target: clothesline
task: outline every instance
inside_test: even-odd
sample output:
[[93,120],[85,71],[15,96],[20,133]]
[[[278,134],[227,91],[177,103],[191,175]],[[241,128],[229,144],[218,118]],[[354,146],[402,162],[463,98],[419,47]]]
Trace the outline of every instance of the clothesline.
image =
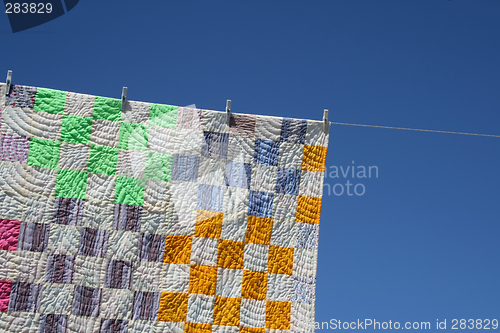
[[473,133],[460,132],[446,131],[433,130],[421,129],[410,128],[400,127],[382,126],[376,125],[354,124],[350,123],[334,122],[330,122],[330,124],[337,125],[343,125],[352,126],[365,127],[378,128],[391,129],[404,130],[413,131],[428,132],[439,133],[452,134],[465,135],[474,136],[491,137],[500,138],[500,135],[481,134]]

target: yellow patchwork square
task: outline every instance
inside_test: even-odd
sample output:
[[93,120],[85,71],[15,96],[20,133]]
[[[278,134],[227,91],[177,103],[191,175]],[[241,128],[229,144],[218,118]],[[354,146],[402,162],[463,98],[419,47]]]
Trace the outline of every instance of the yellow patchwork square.
[[270,218],[266,218],[251,216],[249,216],[247,224],[246,241],[248,243],[253,243],[258,244],[269,245],[271,237],[273,220]]
[[215,302],[214,313],[214,317],[213,324],[216,325],[235,326],[239,326],[240,322],[239,320],[240,316],[240,309],[241,299],[239,298],[220,297],[216,297]]
[[218,267],[236,269],[243,269],[244,259],[243,261],[244,251],[244,243],[235,241],[225,240],[220,240],[218,246],[218,254],[217,265]]
[[215,238],[219,239],[221,234],[223,218],[223,213],[217,212],[198,210],[197,213],[196,223],[195,230],[195,237]]
[[189,293],[203,294],[208,295],[215,295],[217,276],[217,267],[206,266],[196,265],[192,265],[190,272]]
[[184,333],[211,333],[212,329],[212,325],[208,324],[192,323],[186,323],[184,329]]
[[317,171],[324,172],[325,170],[327,147],[305,145],[304,148],[302,166],[302,170],[313,171]]
[[186,321],[188,301],[188,294],[184,293],[167,293],[163,292],[161,295],[158,317],[158,321],[180,322],[184,322]]
[[242,291],[241,294],[242,298],[261,300],[266,300],[267,284],[267,273],[251,271],[246,271],[246,269],[243,273]]
[[292,248],[283,247],[269,246],[268,273],[280,274],[284,274],[291,275],[293,270],[293,257],[294,249]]
[[299,222],[318,224],[320,223],[321,205],[322,199],[320,198],[309,197],[299,196],[297,206],[296,221]]
[[189,264],[190,262],[191,249],[192,241],[192,237],[184,236],[177,236],[167,235],[166,238],[164,258],[164,263],[185,264]]
[[266,328],[271,329],[290,330],[290,323],[291,303],[287,302],[267,301],[266,306]]

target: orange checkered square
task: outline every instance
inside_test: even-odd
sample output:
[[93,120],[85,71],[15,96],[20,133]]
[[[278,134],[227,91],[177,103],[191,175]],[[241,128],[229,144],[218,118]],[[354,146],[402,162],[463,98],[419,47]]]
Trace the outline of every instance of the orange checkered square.
[[159,321],[180,322],[184,322],[186,321],[188,301],[188,294],[184,293],[165,293],[161,293],[161,294],[158,318]]
[[265,218],[252,216],[249,216],[248,219],[246,237],[246,242],[249,243],[261,244],[265,245],[269,245],[271,237],[272,231],[273,220],[269,218]]
[[293,257],[294,249],[292,248],[282,247],[270,246],[269,249],[268,272],[270,273],[291,275],[293,270]]
[[302,170],[313,171],[317,171],[324,172],[325,170],[326,157],[327,151],[327,147],[305,145],[304,148],[303,158],[302,165]]
[[215,238],[219,239],[221,234],[223,218],[223,213],[217,212],[198,210],[197,213],[196,223],[195,230],[195,237]]
[[217,267],[206,266],[196,265],[192,265],[190,272],[189,293],[193,293],[209,295],[215,295],[217,276]]
[[218,267],[236,269],[243,269],[243,265],[244,263],[243,259],[244,255],[244,243],[235,241],[225,240],[220,240],[218,246],[218,256],[217,265]]
[[240,315],[240,309],[241,299],[239,298],[220,297],[216,297],[215,302],[214,315],[214,319],[213,324],[216,325],[235,326],[239,326],[240,323],[239,319]]
[[212,327],[213,326],[209,324],[191,323],[186,323],[184,329],[184,333],[211,333]]
[[315,224],[319,224],[320,220],[321,210],[321,205],[322,199],[320,198],[309,197],[299,196],[297,205],[296,222],[302,222]]
[[271,329],[275,329],[290,330],[290,323],[291,303],[287,302],[267,301],[266,306],[266,328]]
[[243,273],[242,291],[241,294],[242,298],[261,300],[265,300],[267,291],[267,273],[250,271],[245,270]]
[[165,263],[184,264],[189,264],[190,262],[191,249],[192,241],[192,237],[182,236],[177,236],[167,235],[166,238],[164,260]]

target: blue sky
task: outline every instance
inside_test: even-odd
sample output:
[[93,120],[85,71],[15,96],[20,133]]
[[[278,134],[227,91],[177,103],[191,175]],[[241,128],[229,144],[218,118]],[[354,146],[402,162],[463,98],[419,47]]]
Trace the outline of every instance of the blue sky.
[[[13,83],[120,98],[122,86],[128,86],[128,99],[176,105],[194,104],[203,109],[224,110],[226,99],[232,99],[233,112],[315,119],[322,119],[324,107],[329,109],[331,121],[494,134],[500,135],[500,2],[492,0],[324,1],[112,1],[82,0],[73,10],[53,21],[26,31],[12,34],[6,14],[0,15],[0,33],[3,51],[0,57],[0,74],[13,69]],[[500,154],[500,139],[341,126],[331,126],[327,167],[377,166],[378,179],[326,178],[328,184],[362,183],[367,191],[361,196],[324,194],[321,222],[317,286],[316,321],[371,319],[379,321],[421,322],[447,319],[449,330],[453,319],[500,319],[500,242]]]

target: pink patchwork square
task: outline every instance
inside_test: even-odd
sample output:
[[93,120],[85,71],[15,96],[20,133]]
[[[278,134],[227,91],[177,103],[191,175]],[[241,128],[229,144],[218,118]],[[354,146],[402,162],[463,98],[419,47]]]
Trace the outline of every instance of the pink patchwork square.
[[18,239],[20,227],[20,221],[16,221],[3,219],[0,219],[0,250],[6,250],[15,251],[17,248]]
[[0,312],[6,312],[8,311],[8,307],[11,290],[12,282],[10,281],[0,280]]
[[0,138],[1,152],[1,159],[4,161],[17,162],[26,163],[27,161],[30,142],[28,138],[20,136],[8,134],[2,134]]

